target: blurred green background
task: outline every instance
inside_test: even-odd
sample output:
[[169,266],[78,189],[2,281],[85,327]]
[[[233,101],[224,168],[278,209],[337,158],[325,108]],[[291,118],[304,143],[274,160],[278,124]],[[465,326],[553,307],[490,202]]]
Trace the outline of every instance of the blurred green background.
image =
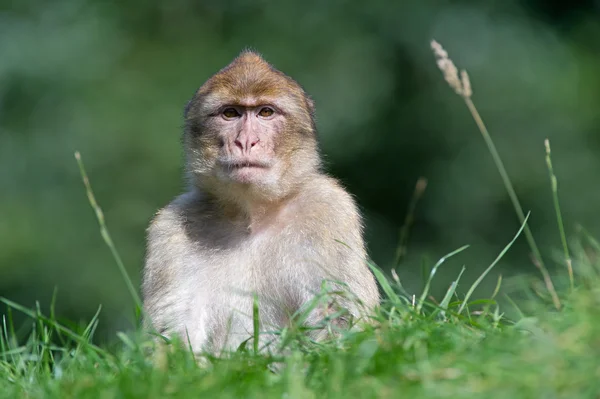
[[[58,290],[57,310],[61,316],[84,321],[102,304],[101,334],[132,327],[132,301],[98,229],[95,217],[88,203],[72,153],[79,150],[119,252],[137,285],[143,261],[145,229],[153,213],[182,191],[182,153],[180,145],[183,106],[201,84],[248,45],[258,50],[274,65],[299,81],[315,99],[319,131],[328,171],[343,181],[356,197],[366,217],[368,248],[373,259],[386,270],[392,267],[398,237],[416,181],[422,175],[429,182],[416,212],[407,255],[397,270],[409,291],[421,289],[421,262],[431,266],[439,257],[467,243],[472,246],[442,267],[433,293],[442,292],[464,263],[467,268],[462,293],[510,240],[519,226],[491,157],[463,102],[445,84],[428,44],[434,38],[443,44],[458,67],[469,70],[476,103],[493,136],[525,208],[532,211],[530,224],[550,266],[563,269],[542,140],[550,138],[568,234],[578,222],[600,237],[600,115],[600,3],[528,0],[466,1],[249,1],[133,0],[128,2],[91,0],[1,0],[0,5],[0,295],[31,307],[37,299],[46,309],[55,286]],[[498,274],[537,273],[529,258],[525,240],[521,238],[480,289],[489,296]]]

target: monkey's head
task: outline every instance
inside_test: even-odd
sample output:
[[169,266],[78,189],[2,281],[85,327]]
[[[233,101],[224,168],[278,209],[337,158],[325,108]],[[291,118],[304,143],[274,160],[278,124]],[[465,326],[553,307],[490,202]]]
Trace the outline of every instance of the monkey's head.
[[298,83],[273,67],[253,51],[243,51],[234,61],[203,84],[186,107],[184,139],[187,161],[187,171],[193,183],[218,196],[248,196],[263,200],[277,200],[290,193],[318,170],[320,163],[313,115],[314,111],[313,103]]

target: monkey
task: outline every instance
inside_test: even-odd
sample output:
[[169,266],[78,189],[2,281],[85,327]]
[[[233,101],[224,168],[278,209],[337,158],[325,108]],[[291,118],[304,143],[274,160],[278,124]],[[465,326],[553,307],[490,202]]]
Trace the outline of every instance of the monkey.
[[[234,351],[253,338],[256,303],[261,332],[286,328],[306,308],[309,315],[302,321],[308,326],[318,326],[320,321],[335,313],[340,326],[347,326],[351,320],[368,319],[369,313],[379,305],[380,297],[376,281],[368,265],[363,233],[363,221],[355,200],[338,181],[324,172],[317,137],[314,102],[297,82],[270,64],[257,51],[245,49],[229,64],[207,80],[195,93],[185,107],[182,139],[187,190],[155,214],[147,230],[146,254],[142,280],[143,309],[149,326],[160,335],[180,337],[195,352],[215,352]],[[347,293],[311,309],[309,305],[329,282],[332,293]],[[323,329],[316,328],[308,333],[316,340],[324,339]],[[259,341],[266,346],[276,340],[261,333]]]

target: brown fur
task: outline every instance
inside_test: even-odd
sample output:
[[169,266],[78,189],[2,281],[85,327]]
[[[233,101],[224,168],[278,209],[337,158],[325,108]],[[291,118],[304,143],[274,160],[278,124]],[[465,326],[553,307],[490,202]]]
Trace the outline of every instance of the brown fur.
[[[184,142],[189,189],[157,214],[149,227],[147,255],[143,279],[144,306],[150,322],[161,333],[188,337],[194,350],[212,350],[233,349],[252,335],[252,297],[256,294],[259,300],[261,330],[281,329],[291,322],[290,317],[309,301],[320,291],[323,280],[334,280],[352,294],[337,301],[355,317],[361,317],[379,303],[379,295],[373,276],[367,267],[360,215],[352,198],[336,181],[321,172],[313,114],[314,105],[299,84],[263,60],[257,53],[246,51],[201,86],[186,108]],[[327,306],[314,309],[306,322],[314,325],[331,310],[331,302]],[[239,109],[239,117],[225,117],[222,110],[230,107]],[[266,106],[276,109],[272,117],[263,117],[257,112]],[[261,344],[273,337],[261,336]],[[262,167],[247,167],[256,162]]]

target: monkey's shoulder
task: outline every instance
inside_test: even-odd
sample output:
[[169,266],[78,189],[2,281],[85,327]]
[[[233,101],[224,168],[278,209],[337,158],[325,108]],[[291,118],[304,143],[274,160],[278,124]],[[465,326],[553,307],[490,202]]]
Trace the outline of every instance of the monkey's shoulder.
[[353,196],[346,190],[338,180],[326,175],[320,175],[310,180],[305,189],[300,195],[299,200],[316,211],[321,211],[330,215],[339,216],[349,219],[360,219],[358,208]]
[[178,272],[175,260],[185,255],[188,247],[188,241],[182,228],[182,217],[181,204],[185,199],[180,196],[157,212],[152,219],[147,230],[147,243],[142,282],[142,289],[146,310],[153,314],[159,314],[165,303],[170,303],[162,297],[170,297],[176,286]]
[[185,205],[188,195],[187,193],[179,196],[162,208],[158,210],[150,222],[148,229],[148,233],[150,236],[162,234],[176,233],[185,217]]
[[223,210],[212,201],[208,199],[200,192],[196,190],[192,190],[177,197],[170,203],[159,211],[153,219],[148,230],[148,237],[149,247],[153,246],[163,248],[181,256],[197,250],[216,250],[225,248],[232,244],[241,235],[241,227],[237,224],[231,224],[223,215]]
[[186,192],[177,197],[167,205],[158,211],[152,219],[147,231],[148,235],[148,241],[150,246],[154,244],[158,245],[168,242],[170,246],[185,245],[187,241],[186,226],[203,217],[202,206],[202,202],[198,200],[198,194],[194,192]]

